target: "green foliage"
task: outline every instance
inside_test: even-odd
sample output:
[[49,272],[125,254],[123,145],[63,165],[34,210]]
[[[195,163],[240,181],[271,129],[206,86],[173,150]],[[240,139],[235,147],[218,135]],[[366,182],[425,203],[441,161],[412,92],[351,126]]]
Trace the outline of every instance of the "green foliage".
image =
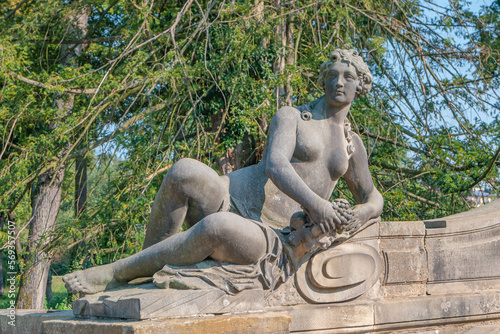
[[61,276],[53,276],[52,283],[52,287],[53,299],[49,302],[45,301],[45,309],[62,310],[71,310],[72,308],[71,302],[68,302],[68,298],[72,298],[68,294]]
[[[68,303],[68,298],[71,298],[66,290],[64,281],[62,283],[62,276],[54,276],[52,284],[53,300],[48,303],[45,299],[45,309],[62,310],[71,310],[71,303]],[[7,309],[10,305],[10,298],[6,295],[0,297],[0,309]]]

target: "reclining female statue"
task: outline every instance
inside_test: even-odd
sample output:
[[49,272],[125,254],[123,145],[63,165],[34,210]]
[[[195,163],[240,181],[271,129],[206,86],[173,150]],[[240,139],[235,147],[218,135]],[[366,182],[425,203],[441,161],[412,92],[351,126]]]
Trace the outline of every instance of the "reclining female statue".
[[[176,267],[194,265],[208,258],[240,265],[254,264],[271,251],[268,238],[269,233],[287,227],[293,214],[303,209],[311,221],[324,233],[338,229],[356,230],[370,219],[380,216],[383,206],[383,198],[374,186],[369,172],[366,151],[359,136],[351,132],[347,118],[351,104],[356,97],[368,93],[371,88],[372,77],[366,64],[355,50],[335,50],[320,68],[319,82],[324,86],[325,96],[300,107],[283,107],[276,112],[270,124],[267,144],[262,160],[257,164],[220,176],[209,167],[195,160],[183,159],[174,164],[166,174],[154,202],[148,224],[143,249],[139,253],[113,263],[67,274],[63,279],[69,292],[87,294],[95,293],[124,284],[135,278],[151,276],[167,265]],[[333,207],[329,199],[338,181],[342,175],[358,204],[351,211],[352,220],[346,221]],[[188,225],[188,230],[178,233],[184,221]]]

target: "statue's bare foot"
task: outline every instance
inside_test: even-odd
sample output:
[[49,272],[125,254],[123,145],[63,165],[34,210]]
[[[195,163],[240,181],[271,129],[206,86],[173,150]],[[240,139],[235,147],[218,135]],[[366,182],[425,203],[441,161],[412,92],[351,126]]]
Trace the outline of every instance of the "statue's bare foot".
[[94,267],[84,270],[71,273],[64,276],[62,280],[66,283],[65,286],[69,293],[93,294],[102,291],[124,285],[127,282],[118,282],[114,277],[114,269],[112,264],[108,264],[102,266]]

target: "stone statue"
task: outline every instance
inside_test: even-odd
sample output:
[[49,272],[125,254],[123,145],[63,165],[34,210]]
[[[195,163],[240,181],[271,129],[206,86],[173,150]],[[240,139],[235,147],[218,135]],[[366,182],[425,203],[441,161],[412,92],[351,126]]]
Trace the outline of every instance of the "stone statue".
[[[67,274],[63,279],[70,293],[92,294],[123,285],[136,278],[155,275],[155,285],[165,286],[196,289],[205,284],[218,287],[231,294],[253,286],[257,280],[267,289],[272,289],[298,268],[303,255],[319,248],[328,248],[337,237],[351,233],[382,213],[383,201],[381,194],[375,189],[369,172],[366,151],[359,136],[351,131],[347,116],[353,100],[371,89],[372,77],[367,66],[355,50],[335,50],[320,68],[319,82],[324,87],[325,95],[314,101],[299,107],[284,107],[278,110],[271,121],[267,144],[262,161],[257,164],[220,176],[208,166],[191,159],[183,159],[174,164],[165,176],[152,208],[143,248],[139,253],[113,263]],[[329,199],[338,181],[343,175],[358,204],[351,209],[346,201],[338,200],[331,203]],[[190,228],[178,234],[183,222]]]

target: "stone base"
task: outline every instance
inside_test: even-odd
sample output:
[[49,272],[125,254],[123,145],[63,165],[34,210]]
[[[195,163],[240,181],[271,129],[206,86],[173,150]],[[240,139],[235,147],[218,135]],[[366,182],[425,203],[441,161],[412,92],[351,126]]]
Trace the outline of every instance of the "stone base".
[[[75,302],[73,310],[80,318],[100,316],[143,320],[69,319],[43,321],[38,319],[40,326],[23,327],[24,315],[16,317],[18,328],[36,328],[28,331],[6,332],[13,333],[44,333],[246,333],[418,333],[422,334],[489,333],[500,333],[500,199],[480,208],[465,213],[427,222],[382,222],[370,226],[346,242],[341,247],[372,247],[376,252],[371,258],[381,255],[382,261],[368,262],[360,255],[370,255],[359,248],[327,258],[319,267],[303,274],[304,281],[290,280],[265,300],[263,290],[246,290],[232,297],[217,289],[197,290],[162,290],[146,284],[88,296]],[[326,300],[323,295],[313,299],[307,292],[307,288],[316,293],[325,287],[334,287],[332,293],[342,292],[345,285],[323,284],[320,279],[348,277],[348,287],[362,284],[360,280],[349,281],[357,272],[359,262],[370,268],[379,281],[355,300],[356,295]],[[6,312],[0,328],[4,334]],[[336,272],[332,269],[345,267],[347,271]],[[351,262],[344,259],[356,255]],[[26,319],[29,323],[32,319],[27,315]]]
[[31,333],[42,334],[81,334],[92,333],[101,334],[146,333],[150,334],[161,333],[185,334],[198,333],[208,334],[223,333],[260,333],[299,333],[330,334],[379,333],[452,334],[465,333],[469,334],[500,333],[500,292],[489,292],[485,294],[475,294],[424,296],[416,298],[382,299],[371,301],[352,301],[347,303],[315,305],[302,305],[267,308],[265,312],[213,316],[181,317],[141,320],[69,318],[70,311],[42,312],[31,310],[17,310],[16,315],[16,327],[7,327],[7,310],[0,311],[0,333],[19,334]]
[[73,302],[73,311],[75,316],[82,317],[95,317],[118,318],[140,320],[180,316],[187,316],[211,314],[240,313],[255,311],[262,311],[264,307],[264,290],[245,290],[232,297],[219,289],[189,290],[159,289],[151,283],[131,286],[111,291],[106,291],[98,294],[85,296]]
[[86,334],[90,333],[97,334],[184,334],[217,334],[221,333],[236,334],[284,334],[289,333],[289,327],[290,319],[288,316],[276,314],[272,315],[263,314],[247,315],[243,316],[214,316],[183,318],[179,318],[156,320],[133,321],[121,320],[109,320],[105,319],[97,320],[79,320],[75,319],[55,320],[44,322],[43,327],[43,333],[49,334]]
[[500,321],[486,321],[482,322],[476,322],[464,324],[452,324],[443,326],[433,327],[428,327],[412,330],[413,329],[408,329],[393,331],[394,330],[382,332],[385,334],[452,334],[496,334],[500,333]]
[[73,312],[69,310],[60,311],[52,310],[13,310],[15,317],[12,317],[12,310],[0,310],[0,334],[42,334],[42,324],[46,321],[58,319],[73,318]]
[[[339,304],[311,305],[302,305],[270,308],[266,309],[267,314],[273,312],[287,315],[291,318],[290,331],[294,333],[357,333],[419,333],[427,328],[457,328],[457,331],[435,331],[431,333],[463,333],[458,329],[468,324],[489,321],[500,321],[500,292],[490,292],[486,294],[470,294],[426,296],[407,298],[382,299],[371,301],[355,301]],[[496,331],[484,333],[500,333],[500,324],[494,323]]]

